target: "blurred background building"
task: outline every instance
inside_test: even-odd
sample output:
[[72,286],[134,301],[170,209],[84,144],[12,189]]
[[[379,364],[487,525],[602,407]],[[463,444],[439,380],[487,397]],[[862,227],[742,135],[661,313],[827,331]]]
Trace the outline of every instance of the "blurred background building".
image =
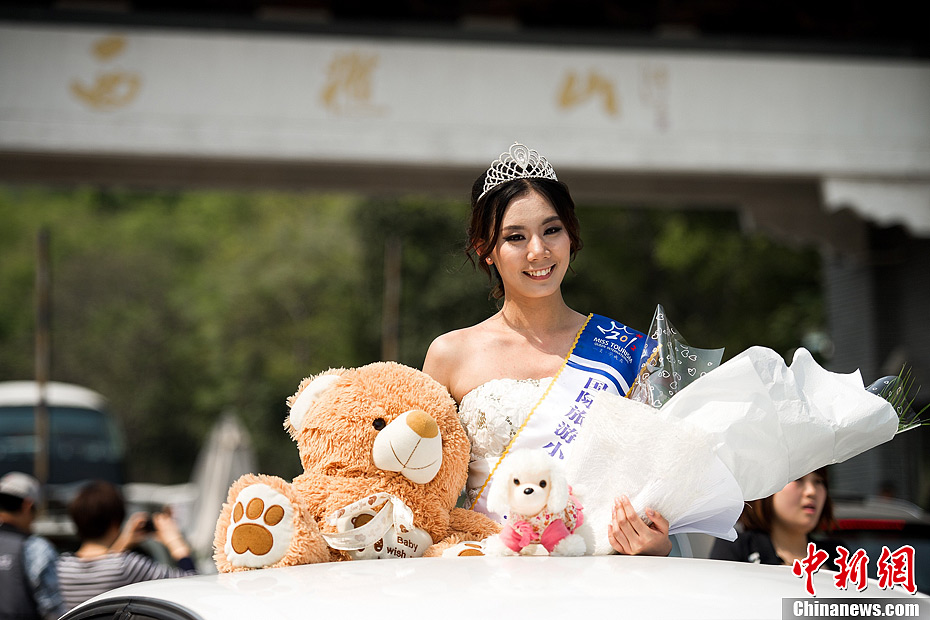
[[[830,331],[805,344],[829,353],[829,368],[844,373],[860,368],[865,381],[898,372],[905,361],[925,388],[916,404],[930,402],[930,275],[930,26],[915,4],[869,0],[848,3],[691,1],[646,3],[485,0],[449,2],[269,1],[178,2],[66,1],[0,2],[0,183],[95,183],[137,187],[346,189],[380,195],[415,193],[461,197],[489,158],[517,139],[546,154],[580,201],[610,205],[632,200],[657,207],[724,207],[739,212],[745,227],[821,250]],[[892,478],[899,496],[914,500],[927,494],[925,437],[916,431],[836,469],[835,490],[876,493]]]

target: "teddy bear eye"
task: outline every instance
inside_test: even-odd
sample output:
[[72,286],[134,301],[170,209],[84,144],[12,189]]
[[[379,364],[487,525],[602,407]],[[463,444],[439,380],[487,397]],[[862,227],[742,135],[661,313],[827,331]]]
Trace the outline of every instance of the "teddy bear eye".
[[519,486],[520,484],[520,483],[519,479],[515,478],[514,477],[513,482],[515,486]]
[[379,431],[386,427],[387,424],[383,418],[376,418],[372,423],[373,427],[378,431]]
[[545,488],[547,484],[548,483],[544,480],[541,480],[539,483],[539,487],[541,488]]

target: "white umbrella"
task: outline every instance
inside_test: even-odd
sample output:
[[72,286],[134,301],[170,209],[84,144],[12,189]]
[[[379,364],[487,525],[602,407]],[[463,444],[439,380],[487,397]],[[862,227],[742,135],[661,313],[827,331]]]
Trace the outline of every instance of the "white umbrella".
[[[193,506],[190,524],[187,530],[187,537],[196,557],[203,559],[211,559],[216,523],[230,486],[241,476],[256,471],[256,459],[248,433],[234,413],[226,412],[215,425],[199,454],[194,468],[191,482],[199,491]],[[202,563],[212,566],[212,561]]]

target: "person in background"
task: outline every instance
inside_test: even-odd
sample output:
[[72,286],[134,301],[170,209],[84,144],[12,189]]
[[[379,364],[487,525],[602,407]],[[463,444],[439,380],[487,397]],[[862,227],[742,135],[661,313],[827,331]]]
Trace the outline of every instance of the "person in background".
[[189,547],[172,517],[166,513],[152,514],[154,537],[166,547],[178,566],[172,567],[159,563],[144,555],[132,552],[131,548],[150,535],[146,528],[147,514],[135,513],[123,522],[126,516],[125,502],[120,492],[112,483],[95,481],[84,486],[69,506],[69,513],[76,526],[81,545],[74,554],[62,554],[57,564],[61,591],[66,608],[70,609],[94,596],[118,587],[136,582],[196,574]]
[[36,515],[40,496],[40,484],[34,477],[20,472],[9,472],[0,479],[0,594],[0,620],[55,619],[64,613],[56,569],[57,552],[51,543],[43,538],[31,534],[31,528]]
[[803,560],[807,555],[807,544],[814,541],[818,548],[828,552],[829,558],[822,566],[829,570],[837,556],[836,547],[840,542],[832,540],[814,540],[810,534],[817,532],[828,532],[835,527],[832,502],[829,496],[827,472],[825,466],[787,484],[782,490],[769,497],[749,502],[738,521],[743,530],[734,542],[716,540],[709,557],[716,559],[775,565],[793,565],[795,560]]

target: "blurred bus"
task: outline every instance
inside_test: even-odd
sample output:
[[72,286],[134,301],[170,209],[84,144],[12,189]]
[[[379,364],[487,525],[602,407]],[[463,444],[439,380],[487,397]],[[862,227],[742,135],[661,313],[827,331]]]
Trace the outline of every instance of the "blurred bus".
[[[46,396],[49,415],[49,464],[46,496],[48,507],[52,510],[63,507],[81,482],[92,479],[104,479],[120,485],[124,482],[125,450],[122,435],[107,407],[105,398],[95,391],[72,384],[48,382]],[[33,381],[0,382],[0,475],[10,471],[21,471],[33,474],[37,445],[35,431],[35,409],[39,400],[38,384]]]

